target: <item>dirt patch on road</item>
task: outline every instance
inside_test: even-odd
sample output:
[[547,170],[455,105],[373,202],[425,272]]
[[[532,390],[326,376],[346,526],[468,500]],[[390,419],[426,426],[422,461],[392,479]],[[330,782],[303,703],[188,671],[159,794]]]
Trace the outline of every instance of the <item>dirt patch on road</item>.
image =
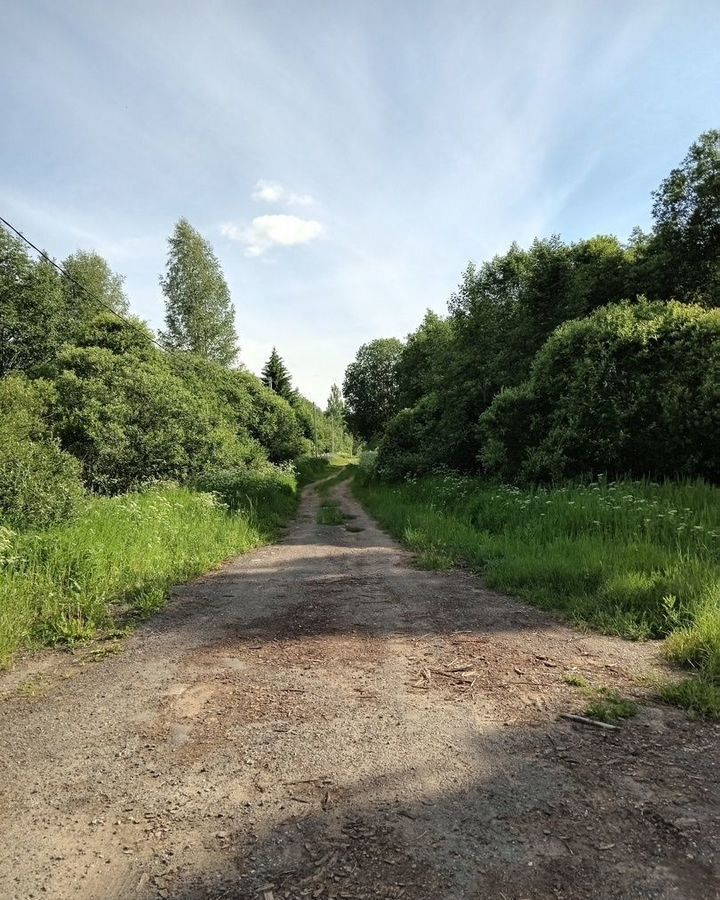
[[[487,590],[467,572],[425,573],[373,523],[341,484],[331,494],[353,527],[317,525],[318,496],[307,490],[299,517],[281,544],[248,555],[178,590],[167,611],[123,643],[123,651],[93,663],[64,655],[43,654],[36,674],[31,660],[0,678],[0,749],[4,762],[0,801],[5,853],[0,864],[2,898],[128,898],[321,900],[459,900],[543,898],[617,900],[709,900],[720,897],[717,835],[720,831],[719,726],[689,721],[682,712],[652,704],[645,681],[662,667],[655,647],[579,632],[537,610]],[[560,712],[583,712],[583,693],[569,683],[582,677],[595,686],[610,686],[641,703],[640,714],[611,733],[560,720]],[[42,692],[20,689],[41,674]]]

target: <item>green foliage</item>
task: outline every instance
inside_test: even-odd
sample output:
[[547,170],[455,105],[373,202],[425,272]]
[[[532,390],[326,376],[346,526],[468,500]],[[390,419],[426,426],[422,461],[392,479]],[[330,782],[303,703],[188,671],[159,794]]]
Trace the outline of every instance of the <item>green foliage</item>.
[[615,690],[606,687],[595,689],[588,705],[584,713],[587,717],[614,725],[621,720],[635,716],[639,712],[639,707],[635,702],[623,697]]
[[169,479],[183,482],[210,471],[241,467],[257,470],[269,460],[279,463],[293,459],[303,447],[299,423],[290,406],[245,371],[229,370],[220,364],[192,354],[167,354],[156,349],[143,329],[102,317],[85,329],[83,346],[67,347],[58,355],[54,385],[53,419],[63,447],[82,461],[85,481],[95,492],[118,493],[149,481]]
[[81,480],[79,463],[68,454],[61,450],[46,422],[46,410],[52,391],[49,385],[41,381],[30,382],[19,374],[0,379],[0,523],[16,528],[23,528],[47,526],[70,516],[76,511],[84,493]]
[[333,383],[328,398],[325,414],[329,420],[338,425],[344,424],[345,410],[345,405],[340,388],[337,384]]
[[575,675],[566,675],[563,679],[565,683],[579,688],[588,700],[588,704],[584,711],[584,715],[590,718],[610,724],[615,724],[622,720],[636,715],[640,709],[635,702],[623,697],[614,689],[607,687],[594,687],[583,676]]
[[394,338],[376,340],[364,345],[359,349],[355,359],[347,368],[343,385],[343,391],[347,407],[347,420],[352,433],[370,444],[377,442],[388,422],[399,410],[399,395],[397,375],[397,366],[402,349],[402,342]]
[[168,241],[169,249],[166,273],[160,281],[166,300],[166,330],[162,335],[163,344],[170,350],[188,351],[226,366],[233,363],[238,353],[237,338],[234,327],[234,310],[230,297],[230,293],[219,263],[210,244],[182,217]]
[[56,270],[46,261],[35,262],[27,255],[21,242],[0,228],[0,376],[14,371],[31,372],[36,366],[52,356],[67,338],[72,327],[72,320],[66,307],[64,294]]
[[267,524],[282,525],[289,519],[296,509],[297,491],[298,483],[292,468],[280,468],[269,465],[260,470],[254,471],[244,468],[215,471],[198,478],[193,485],[197,490],[214,494],[232,513],[240,512],[251,517],[260,515]]
[[287,475],[275,479],[268,473],[262,473],[256,492],[246,479],[243,489],[257,498],[250,508],[234,514],[212,494],[174,487],[159,487],[140,493],[90,500],[82,518],[44,530],[0,537],[0,664],[8,664],[18,648],[60,643],[71,643],[115,630],[129,621],[152,614],[164,604],[172,585],[204,572],[230,557],[274,538],[277,526],[296,509]]
[[453,329],[450,321],[439,316],[431,310],[427,310],[424,318],[418,329],[407,337],[396,366],[400,408],[408,408],[414,406],[426,395],[440,388],[443,383],[444,372],[449,362],[448,356],[452,345]]
[[301,488],[310,483],[323,479],[323,485],[319,486],[318,491],[327,483],[331,483],[337,477],[347,472],[347,468],[355,462],[354,458],[341,454],[335,454],[322,457],[311,457],[307,456],[299,458],[294,462],[298,484]]
[[[664,301],[696,302],[706,307],[720,306],[720,130],[701,135],[682,164],[669,175],[655,195],[654,228],[648,235],[636,229],[624,246],[615,236],[601,235],[566,245],[558,236],[533,241],[527,250],[513,244],[508,251],[479,266],[469,265],[450,300],[447,320],[429,312],[416,332],[410,335],[396,366],[400,408],[411,407],[412,416],[403,410],[397,423],[391,420],[380,453],[378,469],[396,477],[427,472],[442,466],[468,472],[477,471],[481,457],[492,470],[512,478],[523,465],[529,478],[539,472],[560,477],[576,471],[593,472],[593,462],[580,460],[585,432],[575,435],[579,452],[566,470],[562,447],[572,439],[573,420],[565,422],[567,433],[557,448],[551,440],[531,462],[524,461],[524,433],[552,412],[526,385],[534,359],[557,328],[570,321],[592,316],[597,310],[622,301],[634,302],[642,294]],[[682,371],[667,372],[676,362],[652,353],[652,338],[648,338],[647,369],[657,368],[655,399],[666,377],[674,384],[663,410],[654,410],[648,401],[642,422],[632,429],[646,428],[646,442],[666,443],[665,426],[684,428],[693,417],[691,405],[701,387],[691,385],[684,400],[679,383]],[[699,463],[695,454],[670,466],[668,459],[650,459],[658,471],[714,475],[715,464]],[[615,398],[594,394],[592,414],[603,420]],[[692,348],[698,367],[716,365],[699,341]],[[687,447],[686,434],[674,434],[668,443],[666,457]],[[611,465],[626,464],[628,446],[623,432],[623,447],[612,449]],[[579,395],[584,390],[582,367],[574,366],[573,391]],[[688,410],[678,416],[670,415],[670,404],[687,402]],[[643,471],[644,460],[630,465],[628,472]],[[705,411],[713,400],[701,398]],[[702,424],[689,425],[698,434]],[[477,424],[485,413],[483,428]]]
[[318,524],[330,526],[338,526],[344,524],[345,518],[339,506],[334,503],[321,506],[318,512],[317,520]]
[[[705,685],[720,685],[720,489],[703,483],[597,482],[554,489],[497,487],[479,479],[447,474],[394,485],[356,479],[353,490],[378,520],[417,553],[422,564],[443,567],[461,562],[481,573],[489,586],[513,593],[540,607],[563,613],[574,621],[633,639],[668,637],[665,647],[668,657],[696,669]],[[694,685],[685,689],[708,695],[713,692]]]
[[693,715],[710,719],[720,720],[720,686],[715,682],[698,677],[690,677],[679,681],[668,682],[661,687],[660,695],[666,702],[685,708]]
[[85,480],[89,487],[102,493],[117,493],[151,480],[174,479],[183,481],[210,467],[224,467],[242,463],[242,450],[229,426],[203,398],[199,398],[174,375],[166,357],[158,351],[147,356],[128,353],[118,354],[101,347],[72,347],[62,352],[58,359],[59,372],[54,382],[57,396],[54,405],[53,416],[63,447],[82,461]]
[[122,278],[111,271],[105,260],[95,253],[79,252],[67,258],[63,264],[76,282],[72,284],[61,276],[54,266],[42,258],[36,261],[29,257],[21,241],[0,228],[0,376],[16,371],[36,374],[39,368],[53,359],[64,344],[75,341],[90,320],[96,317],[103,301],[119,313],[125,311],[127,303],[122,288]]
[[442,414],[436,393],[422,398],[414,408],[401,410],[389,423],[378,447],[377,472],[380,476],[389,480],[398,480],[413,474],[427,474],[437,467],[441,467],[445,463],[447,446],[438,427]]
[[273,347],[271,354],[262,370],[261,379],[266,386],[278,395],[286,400],[291,401],[294,396],[291,377],[283,360],[278,353],[275,347]]
[[671,298],[713,306],[720,306],[720,130],[715,129],[704,133],[692,144],[686,157],[678,167],[673,169],[654,194],[653,216],[655,221],[654,233],[644,248],[643,264],[657,296],[667,300]]
[[608,306],[584,319],[566,323],[550,338],[535,359],[529,381],[520,387],[500,393],[480,420],[483,439],[482,461],[487,471],[505,479],[556,480],[601,470],[613,474],[668,476],[702,475],[717,481],[720,476],[720,458],[716,450],[720,442],[720,311],[674,303],[651,303],[642,299],[636,303]]
[[246,464],[260,465],[266,455],[273,463],[283,463],[291,460],[303,450],[301,425],[294,410],[287,402],[265,387],[258,378],[245,370],[230,370],[219,364],[192,354],[173,354],[168,358],[172,371],[181,378],[184,384],[213,411],[215,416],[224,419],[245,449]]
[[93,317],[106,306],[120,314],[127,314],[129,309],[128,300],[123,287],[124,277],[113,272],[107,262],[97,253],[90,251],[78,251],[65,259],[62,264],[63,269],[71,277],[60,279],[66,300],[67,307],[74,310],[75,314],[83,321]]

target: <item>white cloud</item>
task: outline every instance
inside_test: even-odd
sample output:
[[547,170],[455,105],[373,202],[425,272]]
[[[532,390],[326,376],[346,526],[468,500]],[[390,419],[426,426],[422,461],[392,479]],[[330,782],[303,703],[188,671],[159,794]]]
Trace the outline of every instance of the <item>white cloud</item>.
[[251,196],[255,200],[271,203],[283,203],[290,206],[308,206],[315,204],[315,199],[308,193],[299,194],[287,189],[280,183],[261,179],[256,182],[255,189]]
[[281,184],[264,180],[260,180],[256,183],[252,198],[255,200],[259,200],[270,203],[276,203],[281,201],[285,194],[285,190]]
[[291,246],[307,243],[323,234],[324,229],[320,222],[284,214],[259,216],[253,219],[250,227],[242,227],[230,222],[221,225],[222,234],[232,240],[236,240],[246,245],[246,256],[256,257],[260,256],[273,246]]

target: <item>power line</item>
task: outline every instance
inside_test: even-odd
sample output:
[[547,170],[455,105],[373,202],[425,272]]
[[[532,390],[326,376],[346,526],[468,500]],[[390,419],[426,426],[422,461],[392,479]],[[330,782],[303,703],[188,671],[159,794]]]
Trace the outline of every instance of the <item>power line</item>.
[[[106,309],[126,324],[140,331],[147,337],[147,332],[136,322],[122,315],[100,298],[94,295],[80,282],[67,272],[67,270],[31,241],[27,237],[4,218],[0,215],[0,222],[30,247],[41,257],[51,265],[83,294],[92,301]],[[160,350],[167,350],[151,335],[150,339]]]

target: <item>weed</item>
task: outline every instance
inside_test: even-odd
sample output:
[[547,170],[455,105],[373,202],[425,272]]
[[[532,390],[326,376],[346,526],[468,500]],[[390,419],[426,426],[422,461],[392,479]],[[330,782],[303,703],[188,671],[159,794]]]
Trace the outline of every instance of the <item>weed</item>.
[[592,483],[523,489],[489,483],[485,480],[448,473],[389,484],[368,478],[354,479],[353,490],[379,522],[417,554],[418,563],[425,568],[447,568],[464,562],[482,575],[489,586],[512,593],[539,607],[560,612],[576,624],[633,639],[666,638],[666,656],[701,673],[702,685],[684,689],[687,702],[713,709],[705,700],[720,677],[720,489],[702,482],[608,481],[599,475]]
[[172,586],[215,567],[228,558],[272,540],[297,507],[294,475],[274,472],[258,473],[254,483],[252,473],[239,475],[229,472],[216,475],[208,492],[162,485],[141,492],[89,500],[81,518],[48,529],[15,533],[3,528],[0,560],[0,665],[9,664],[17,648],[64,644],[72,646],[94,638],[116,633],[127,625],[151,616],[164,606]]
[[335,526],[344,524],[344,517],[342,512],[337,505],[322,505],[319,511],[317,520],[318,524],[324,525]]
[[639,709],[638,705],[634,702],[621,696],[617,691],[609,688],[594,689],[594,695],[586,708],[584,713],[587,717],[611,724],[636,715]]
[[699,677],[689,677],[678,682],[670,682],[663,685],[659,692],[660,697],[667,702],[686,708],[693,715],[714,719],[720,719],[720,685]]
[[570,674],[563,675],[563,681],[568,685],[577,687],[582,688],[589,688],[590,686],[589,682],[583,676]]

